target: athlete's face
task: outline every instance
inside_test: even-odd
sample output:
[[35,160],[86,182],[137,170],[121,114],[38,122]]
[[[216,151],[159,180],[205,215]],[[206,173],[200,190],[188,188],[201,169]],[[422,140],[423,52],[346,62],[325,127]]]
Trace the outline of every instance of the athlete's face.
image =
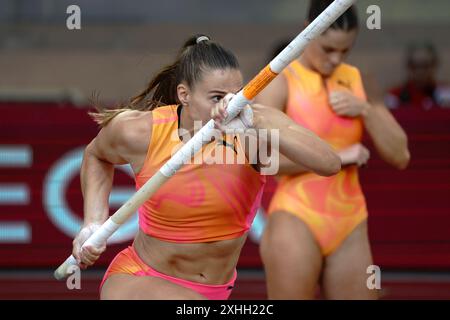
[[304,57],[311,68],[319,73],[323,76],[326,77],[330,76],[340,63],[341,64],[348,54],[353,45],[357,35],[357,31],[356,29],[349,31],[330,29],[323,34],[309,44],[307,48],[304,52]]
[[[189,112],[190,116],[193,120],[201,120],[204,124],[211,119],[211,109],[228,93],[236,93],[243,87],[243,78],[239,69],[215,69],[213,70],[204,70],[200,79],[191,87],[185,86],[185,92],[178,91],[180,101],[185,102]],[[182,95],[180,98],[180,92]]]

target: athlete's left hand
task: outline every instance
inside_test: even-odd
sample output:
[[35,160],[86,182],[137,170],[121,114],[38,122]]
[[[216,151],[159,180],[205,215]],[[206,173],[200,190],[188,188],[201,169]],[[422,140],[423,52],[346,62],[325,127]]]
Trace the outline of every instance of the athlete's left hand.
[[329,96],[329,102],[332,108],[337,115],[347,117],[357,117],[366,115],[370,106],[367,102],[353,95],[352,93],[344,91],[332,91]]
[[222,122],[227,118],[228,114],[226,110],[229,102],[233,98],[234,94],[229,93],[214,106],[211,111],[211,117],[215,122],[215,126],[222,131],[233,130],[244,130],[253,127],[253,112],[250,106],[248,105],[245,106],[238,116],[237,116],[227,124],[225,126]]

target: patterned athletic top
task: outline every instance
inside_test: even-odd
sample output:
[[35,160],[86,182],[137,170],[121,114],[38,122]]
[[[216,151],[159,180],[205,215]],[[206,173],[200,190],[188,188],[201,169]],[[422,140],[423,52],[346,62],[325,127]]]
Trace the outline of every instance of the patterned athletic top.
[[[140,228],[147,234],[167,242],[195,243],[219,241],[236,238],[248,231],[254,218],[261,199],[265,178],[248,163],[238,135],[223,135],[223,140],[214,141],[204,146],[192,159],[190,163],[185,165],[173,176],[148,200],[139,209],[139,220]],[[152,111],[153,121],[152,135],[143,167],[135,178],[137,190],[160,169],[160,168],[182,144],[178,136],[179,116],[177,111],[182,109],[174,105],[157,108]],[[232,164],[224,164],[219,159],[234,159]]]

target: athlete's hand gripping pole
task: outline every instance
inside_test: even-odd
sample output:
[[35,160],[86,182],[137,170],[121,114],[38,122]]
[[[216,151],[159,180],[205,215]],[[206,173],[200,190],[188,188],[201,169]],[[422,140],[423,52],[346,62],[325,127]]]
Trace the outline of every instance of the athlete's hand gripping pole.
[[[260,92],[286,67],[303,52],[308,43],[329,28],[331,24],[351,6],[357,0],[336,0],[313,21],[280,53],[230,101],[227,108],[228,118],[223,122],[227,123],[239,114],[242,109]],[[200,150],[204,144],[210,142],[214,131],[214,121],[211,120],[196,134],[151,178],[124,204],[84,243],[83,247],[88,246],[99,247],[148,199],[174,174]],[[70,267],[77,264],[76,259],[71,255],[54,273],[54,277],[59,280],[63,279],[70,274]]]

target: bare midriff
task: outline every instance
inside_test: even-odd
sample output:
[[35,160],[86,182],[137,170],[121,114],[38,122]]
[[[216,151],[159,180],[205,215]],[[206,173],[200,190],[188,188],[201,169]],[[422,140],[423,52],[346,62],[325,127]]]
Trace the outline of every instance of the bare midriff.
[[246,239],[246,234],[234,239],[203,243],[179,243],[162,241],[139,231],[133,244],[136,251],[141,260],[149,266],[159,272],[170,276],[198,283],[213,285],[220,285],[228,282],[233,276],[240,253]]

